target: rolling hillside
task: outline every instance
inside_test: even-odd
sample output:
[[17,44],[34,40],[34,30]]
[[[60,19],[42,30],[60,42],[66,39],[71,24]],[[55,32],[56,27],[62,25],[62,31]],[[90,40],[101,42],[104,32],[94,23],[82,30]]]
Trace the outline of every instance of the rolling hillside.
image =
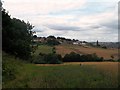
[[56,46],[56,51],[57,53],[62,55],[63,56],[68,53],[73,52],[75,52],[81,54],[91,54],[96,53],[99,57],[103,57],[105,59],[111,59],[111,56],[113,56],[116,61],[118,58],[118,49],[108,49],[98,48],[87,46],[82,46],[74,45],[70,45],[66,44],[68,45],[62,45]]

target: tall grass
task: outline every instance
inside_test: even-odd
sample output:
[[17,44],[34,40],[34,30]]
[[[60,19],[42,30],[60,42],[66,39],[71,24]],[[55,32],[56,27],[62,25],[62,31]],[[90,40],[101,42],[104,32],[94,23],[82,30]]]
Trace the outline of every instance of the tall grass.
[[22,69],[22,67],[25,62],[23,64],[23,61],[14,57],[14,56],[9,55],[3,52],[2,56],[3,54],[2,61],[2,80],[3,88],[5,84],[6,85],[11,81],[16,79],[17,77],[17,76]]
[[[17,78],[9,83],[4,87],[23,88],[110,88],[117,87],[117,82],[115,81],[118,81],[114,78],[110,77],[107,73],[100,71],[94,67],[90,65],[81,66],[79,65],[72,65],[54,66],[36,66],[32,64],[27,64],[23,66],[25,67],[24,68],[21,72],[21,74],[17,75]],[[116,82],[116,83],[112,83],[115,82]]]

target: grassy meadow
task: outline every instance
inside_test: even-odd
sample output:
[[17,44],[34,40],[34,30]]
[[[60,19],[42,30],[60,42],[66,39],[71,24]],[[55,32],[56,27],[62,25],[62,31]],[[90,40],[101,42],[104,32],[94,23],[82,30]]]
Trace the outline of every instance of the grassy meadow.
[[[4,83],[3,84],[3,88],[114,88],[118,86],[118,79],[117,62],[112,62],[111,65],[109,65],[104,62],[99,65],[96,63],[92,64],[88,63],[82,63],[81,66],[77,63],[66,63],[59,65],[42,65],[30,64],[21,62],[21,65],[19,65],[19,63],[14,60],[14,58],[9,59],[12,60],[12,63],[16,64],[17,67],[14,68],[17,70],[17,73],[15,73],[15,79],[8,81]],[[112,64],[112,70],[110,70]],[[13,67],[12,65],[11,67]]]

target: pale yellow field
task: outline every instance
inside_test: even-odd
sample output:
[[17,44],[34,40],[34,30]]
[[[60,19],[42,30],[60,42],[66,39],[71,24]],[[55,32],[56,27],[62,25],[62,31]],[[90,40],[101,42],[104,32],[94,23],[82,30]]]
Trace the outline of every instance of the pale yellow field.
[[91,54],[96,53],[99,57],[103,57],[105,59],[111,59],[111,55],[112,57],[113,55],[115,60],[118,59],[118,49],[106,49],[98,48],[90,47],[86,47],[75,45],[58,45],[60,46],[56,46],[56,49],[57,53],[62,55],[63,56],[68,53],[73,52],[75,52],[81,54]]
[[78,65],[79,64],[80,65],[81,63],[81,66],[86,65],[90,65],[95,66],[95,67],[105,71],[109,71],[114,73],[118,72],[118,68],[120,67],[118,67],[120,63],[118,62],[67,62],[62,65]]

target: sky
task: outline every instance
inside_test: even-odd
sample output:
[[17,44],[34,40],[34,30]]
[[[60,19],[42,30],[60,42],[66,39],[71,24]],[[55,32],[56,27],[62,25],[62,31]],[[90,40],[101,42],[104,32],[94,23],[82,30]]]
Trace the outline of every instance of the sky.
[[8,11],[11,16],[25,21],[27,22],[28,21],[33,25],[35,26],[32,31],[36,31],[36,35],[40,37],[46,37],[50,35],[53,35],[57,37],[64,37],[73,39],[77,39],[82,41],[86,41],[93,42],[99,40],[97,41],[106,42],[117,42],[118,40],[118,1],[120,0],[3,0],[3,8],[4,8]]

